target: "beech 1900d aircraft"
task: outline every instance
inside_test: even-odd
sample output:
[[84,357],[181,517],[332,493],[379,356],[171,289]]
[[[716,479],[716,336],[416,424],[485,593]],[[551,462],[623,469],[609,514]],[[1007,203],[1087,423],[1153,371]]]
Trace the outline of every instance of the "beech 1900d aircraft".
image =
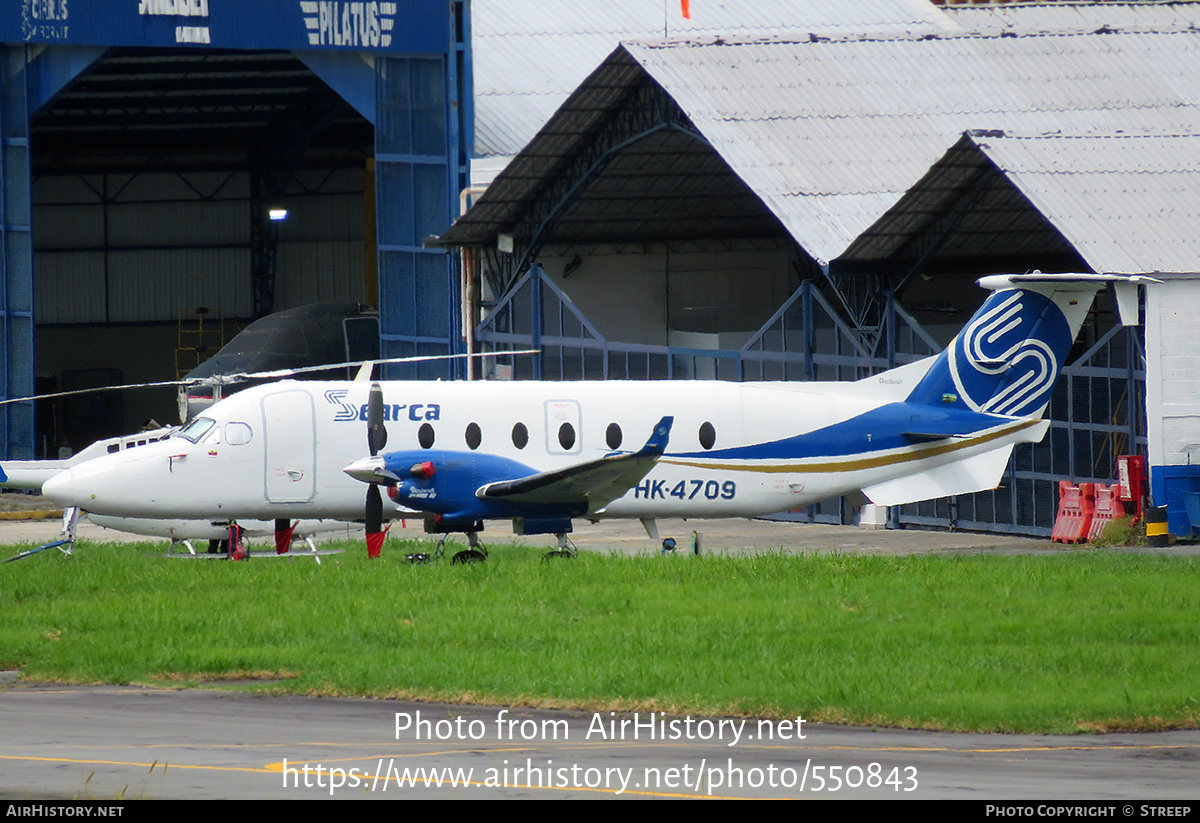
[[736,383],[715,381],[607,382],[544,382],[286,381],[254,387],[223,400],[165,440],[73,465],[45,482],[42,493],[55,502],[105,516],[183,519],[365,519],[371,553],[377,555],[384,519],[423,516],[428,532],[467,532],[473,546],[485,520],[511,519],[517,534],[556,534],[563,549],[572,519],[639,518],[651,533],[654,518],[757,517],[859,490],[877,505],[893,505],[996,487],[1015,443],[1039,441],[1049,425],[1041,417],[1065,358],[1099,288],[1113,282],[1124,322],[1137,322],[1137,280],[1104,274],[987,276],[978,282],[993,293],[942,354],[862,380],[844,383]]

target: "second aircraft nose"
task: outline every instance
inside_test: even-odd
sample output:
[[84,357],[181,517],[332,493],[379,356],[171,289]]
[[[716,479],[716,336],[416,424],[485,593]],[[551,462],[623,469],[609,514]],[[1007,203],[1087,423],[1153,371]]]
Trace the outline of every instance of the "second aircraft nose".
[[75,478],[71,469],[66,469],[47,480],[42,487],[42,494],[47,500],[64,507],[79,506],[80,502],[75,499]]

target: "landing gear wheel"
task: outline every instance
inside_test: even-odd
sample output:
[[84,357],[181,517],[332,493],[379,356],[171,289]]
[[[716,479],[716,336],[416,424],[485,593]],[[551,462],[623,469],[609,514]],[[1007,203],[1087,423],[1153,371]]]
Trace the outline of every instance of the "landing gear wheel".
[[566,533],[558,533],[556,536],[558,540],[558,549],[547,553],[543,557],[543,562],[548,562],[559,558],[574,559],[577,555],[577,549],[571,541],[567,538]]
[[478,532],[468,531],[467,534],[469,549],[456,553],[452,558],[452,564],[470,564],[482,562],[488,558],[488,552],[485,546],[479,541]]
[[426,553],[414,553],[406,555],[406,561],[411,564],[418,565],[428,564],[431,560],[430,554]]

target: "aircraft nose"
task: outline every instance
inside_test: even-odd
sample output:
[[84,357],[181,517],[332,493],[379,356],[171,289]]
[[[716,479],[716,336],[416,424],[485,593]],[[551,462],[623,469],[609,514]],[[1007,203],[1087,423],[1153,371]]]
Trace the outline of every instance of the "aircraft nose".
[[42,495],[50,501],[65,508],[79,505],[75,498],[75,479],[72,471],[68,469],[53,476],[42,485]]

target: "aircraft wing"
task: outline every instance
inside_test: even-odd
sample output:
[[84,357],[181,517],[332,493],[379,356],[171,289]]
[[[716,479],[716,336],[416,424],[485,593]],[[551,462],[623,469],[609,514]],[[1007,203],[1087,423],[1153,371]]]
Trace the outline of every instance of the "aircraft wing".
[[632,489],[648,474],[665,450],[673,422],[673,416],[665,416],[656,424],[650,437],[644,446],[636,452],[616,453],[555,470],[533,474],[525,477],[486,484],[476,491],[476,496],[482,499],[501,499],[514,502],[537,504],[564,504],[586,502],[591,513],[600,510]]
[[45,481],[68,468],[68,462],[64,460],[17,460],[5,461],[0,467],[0,488],[10,488],[40,491]]

